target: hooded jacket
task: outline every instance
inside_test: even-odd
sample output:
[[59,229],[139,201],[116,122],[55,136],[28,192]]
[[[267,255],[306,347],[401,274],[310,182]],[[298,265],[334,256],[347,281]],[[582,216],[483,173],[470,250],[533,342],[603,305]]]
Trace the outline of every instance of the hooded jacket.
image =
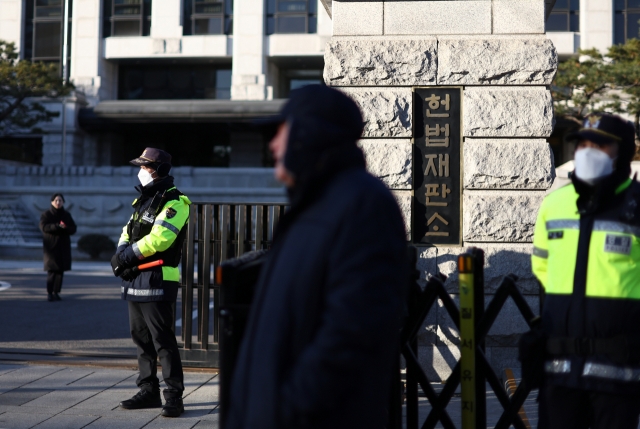
[[[225,429],[381,428],[385,424],[392,370],[397,361],[402,307],[407,282],[406,261],[406,236],[401,213],[393,196],[381,182],[366,172],[363,154],[355,143],[357,137],[334,126],[317,113],[289,117],[291,126],[285,161],[286,168],[295,174],[296,184],[288,191],[292,207],[280,220],[273,246],[262,269],[247,326],[231,383],[230,402]],[[337,110],[343,113],[354,105],[348,105]],[[314,101],[321,103],[324,94],[320,94]]]

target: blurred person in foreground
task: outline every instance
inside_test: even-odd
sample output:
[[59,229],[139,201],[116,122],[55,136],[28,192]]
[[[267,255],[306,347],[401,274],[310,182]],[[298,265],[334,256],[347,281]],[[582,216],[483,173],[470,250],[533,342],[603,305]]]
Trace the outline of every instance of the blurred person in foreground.
[[630,165],[635,152],[634,128],[631,123],[615,115],[591,114],[586,119],[582,128],[566,138],[576,142],[575,165],[570,184],[549,194],[542,203],[535,228],[532,270],[545,288],[545,298],[540,330],[546,335],[540,348],[547,353],[544,362],[544,383],[541,388],[540,403],[541,422],[546,418],[551,429],[623,429],[637,429],[640,412],[640,184],[630,179]]
[[[173,177],[169,175],[171,167],[171,155],[160,149],[146,148],[141,156],[130,161],[132,165],[140,167],[138,178],[141,184],[135,187],[140,194],[133,204],[134,213],[124,228],[118,244],[118,248],[111,262],[114,274],[122,279],[122,299],[128,300],[130,332],[138,352],[138,364],[140,373],[136,383],[140,390],[135,396],[120,403],[122,409],[136,409],[163,407],[161,414],[166,417],[179,417],[184,411],[182,396],[184,389],[183,370],[175,335],[173,331],[175,309],[180,277],[178,266],[180,262],[191,201],[175,187]],[[162,374],[166,388],[163,393],[166,402],[162,407],[157,369],[158,358],[162,367]],[[160,260],[164,263],[160,266],[142,270],[135,270],[140,265]]]
[[231,383],[230,404],[225,429],[347,428],[352,429],[382,427],[386,423],[392,371],[398,363],[399,333],[404,294],[407,283],[406,238],[403,220],[396,201],[385,185],[366,172],[363,154],[356,144],[363,130],[362,116],[356,104],[341,92],[324,86],[313,85],[294,91],[279,115],[269,121],[278,128],[270,146],[275,162],[275,177],[286,186],[291,206],[278,225],[273,245],[258,282],[248,323]]
[[62,284],[64,271],[71,271],[71,245],[70,236],[76,233],[76,225],[70,213],[64,209],[65,200],[61,193],[55,193],[51,198],[51,207],[42,213],[40,218],[39,227],[43,235],[44,266],[44,270],[48,272],[47,279],[47,290],[49,302],[61,300],[60,295]]

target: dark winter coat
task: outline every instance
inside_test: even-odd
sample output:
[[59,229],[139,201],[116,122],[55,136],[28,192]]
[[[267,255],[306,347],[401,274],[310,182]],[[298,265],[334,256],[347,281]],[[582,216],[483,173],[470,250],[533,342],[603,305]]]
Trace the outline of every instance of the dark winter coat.
[[261,273],[249,321],[231,384],[231,400],[226,429],[383,428],[386,421],[392,369],[398,362],[400,315],[406,287],[406,237],[401,213],[393,196],[381,182],[366,172],[362,155],[354,144],[353,148],[341,153],[333,151],[325,183],[320,186],[310,186],[292,195],[293,207],[281,220],[274,246]]
[[[44,266],[44,271],[67,271],[71,270],[71,247],[70,236],[75,234],[77,227],[70,213],[63,208],[57,210],[52,206],[42,213],[39,224],[40,229],[43,234]],[[61,220],[66,225],[66,229],[59,226]]]
[[295,185],[288,189],[291,208],[280,220],[271,250],[261,274],[231,383],[230,401],[225,429],[361,429],[383,428],[388,421],[387,410],[393,367],[397,368],[401,317],[408,277],[404,223],[395,198],[383,184],[366,172],[363,154],[355,143],[363,131],[363,122],[358,106],[342,93],[322,85],[310,85],[293,92],[277,119],[280,123],[286,120],[290,127],[284,165],[295,177]]

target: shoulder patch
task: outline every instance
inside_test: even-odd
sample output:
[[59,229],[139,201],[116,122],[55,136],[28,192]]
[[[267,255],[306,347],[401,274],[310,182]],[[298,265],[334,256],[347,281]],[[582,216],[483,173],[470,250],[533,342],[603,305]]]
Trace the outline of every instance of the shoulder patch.
[[173,218],[177,213],[177,211],[171,207],[166,210],[166,217],[169,219]]
[[626,255],[630,255],[631,251],[631,237],[627,236],[623,236],[612,234],[607,234],[605,238],[605,242],[604,251],[610,253],[617,253]]

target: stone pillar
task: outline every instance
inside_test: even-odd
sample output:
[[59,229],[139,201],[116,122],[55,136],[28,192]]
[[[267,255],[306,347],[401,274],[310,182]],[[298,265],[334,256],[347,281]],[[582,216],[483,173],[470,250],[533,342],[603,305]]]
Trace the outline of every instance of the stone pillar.
[[9,42],[13,42],[16,44],[16,48],[20,50],[22,43],[22,33],[21,35],[22,24],[21,20],[23,11],[23,0],[0,0],[0,39]]
[[[325,51],[324,82],[346,92],[360,105],[366,124],[361,146],[365,152],[370,170],[384,181],[397,196],[405,213],[407,228],[411,229],[411,202],[415,188],[413,166],[414,120],[413,87],[462,87],[461,211],[462,246],[458,247],[421,246],[419,266],[423,276],[439,271],[449,276],[446,285],[452,294],[458,293],[456,256],[472,246],[483,248],[486,254],[486,293],[489,300],[505,274],[514,273],[520,277],[519,285],[533,309],[538,309],[538,289],[530,268],[531,241],[538,207],[555,176],[551,149],[545,140],[553,130],[553,110],[549,86],[556,72],[558,60],[554,46],[544,34],[545,0],[357,1],[332,1],[333,36]],[[459,336],[444,309],[432,311],[420,336],[419,358],[432,377],[447,378],[459,355]],[[495,368],[518,367],[516,341],[526,325],[510,302],[498,318],[486,342],[488,358]]]
[[606,53],[608,49],[614,42],[614,1],[592,0],[580,0],[580,49],[586,49],[595,48],[599,49],[601,53]]
[[152,4],[151,15],[151,37],[165,39],[180,39],[183,35],[183,29],[181,20],[182,16],[182,0],[154,0]]
[[112,88],[110,82],[115,80],[115,76],[111,77],[109,71],[113,71],[114,75],[117,67],[110,65],[104,60],[102,47],[103,43],[102,35],[101,4],[93,0],[75,0],[73,7],[71,46],[70,78],[78,91],[84,94],[89,104],[95,105],[100,98],[113,99]]
[[272,92],[266,84],[266,60],[264,52],[265,33],[264,26],[265,19],[264,14],[265,2],[261,0],[234,0],[234,21],[231,98],[235,100],[263,100],[272,98]]

